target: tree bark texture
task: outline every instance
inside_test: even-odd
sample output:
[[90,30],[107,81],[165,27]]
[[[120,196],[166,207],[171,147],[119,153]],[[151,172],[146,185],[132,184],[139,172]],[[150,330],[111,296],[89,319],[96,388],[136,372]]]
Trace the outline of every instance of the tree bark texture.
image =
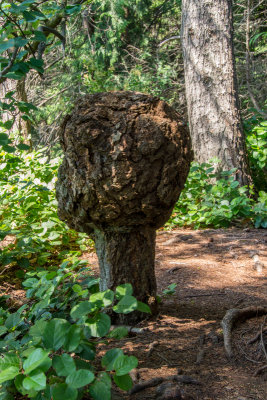
[[[57,185],[58,211],[59,217],[68,223],[71,228],[92,235],[95,241],[100,267],[100,281],[101,291],[109,288],[114,289],[122,283],[131,283],[137,299],[149,304],[153,312],[156,307],[156,284],[154,268],[155,242],[155,231],[167,221],[185,183],[192,157],[191,144],[188,130],[178,113],[161,100],[141,93],[131,92],[113,92],[90,95],[80,99],[71,115],[67,116],[62,125],[61,142],[65,155],[63,162],[59,169]],[[126,315],[126,321],[135,320],[136,316]]]
[[138,227],[138,229],[122,230],[107,230],[105,231],[95,230],[93,237],[94,239],[100,267],[100,290],[103,291],[109,288],[115,290],[119,283],[131,283],[134,289],[133,295],[137,297],[141,301],[148,304],[154,313],[157,307],[156,298],[156,281],[154,268],[155,252],[155,230],[148,227]]
[[233,45],[232,2],[228,0],[183,0],[182,7],[182,39],[185,75],[186,94],[188,111],[189,124],[195,158],[200,163],[207,162],[216,156],[220,161],[219,169],[227,170],[237,168],[236,178],[243,185],[251,183],[244,136],[241,123],[237,93],[237,87],[234,60]]

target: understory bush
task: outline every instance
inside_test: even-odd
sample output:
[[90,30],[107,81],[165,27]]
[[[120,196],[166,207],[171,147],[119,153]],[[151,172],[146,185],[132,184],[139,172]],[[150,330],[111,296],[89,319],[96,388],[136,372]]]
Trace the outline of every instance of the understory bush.
[[125,355],[122,349],[113,347],[100,357],[99,353],[108,343],[126,336],[128,332],[126,327],[121,326],[111,330],[111,318],[107,313],[108,308],[115,313],[127,314],[135,310],[149,313],[151,309],[147,305],[136,300],[132,295],[132,288],[130,284],[124,284],[117,287],[114,293],[111,289],[99,293],[98,279],[91,275],[84,261],[78,260],[71,264],[67,261],[63,262],[58,269],[49,271],[43,270],[28,272],[23,285],[27,291],[28,302],[13,313],[0,307],[0,400],[10,400],[18,392],[22,395],[37,400],[75,400],[87,397],[97,400],[111,400],[111,389],[112,381],[123,390],[129,390],[133,384],[129,372],[138,365],[137,357]]
[[249,120],[245,121],[244,125],[246,134],[246,140],[248,153],[253,179],[258,190],[262,190],[267,191],[267,121],[259,121],[255,116]]
[[244,186],[242,188],[235,179],[236,168],[229,171],[222,171],[219,175],[214,173],[214,167],[212,164],[204,163],[203,164],[193,163],[183,191],[182,192],[171,217],[167,224],[168,228],[177,225],[198,228],[213,227],[217,228],[230,226],[231,224],[240,223],[244,224],[253,223],[256,228],[267,228],[267,192],[260,191],[257,201],[247,195],[248,188]]
[[51,263],[55,259],[62,260],[69,254],[77,255],[77,251],[85,249],[88,242],[86,235],[74,231],[68,228],[64,222],[60,221],[57,215],[57,202],[55,196],[55,184],[58,166],[61,160],[59,156],[50,160],[45,154],[45,148],[27,153],[28,145],[21,144],[14,147],[6,133],[0,133],[0,240],[4,239],[7,235],[11,235],[12,239],[10,244],[0,251],[0,264],[4,265],[16,264],[22,268],[28,268],[31,263],[39,266]]

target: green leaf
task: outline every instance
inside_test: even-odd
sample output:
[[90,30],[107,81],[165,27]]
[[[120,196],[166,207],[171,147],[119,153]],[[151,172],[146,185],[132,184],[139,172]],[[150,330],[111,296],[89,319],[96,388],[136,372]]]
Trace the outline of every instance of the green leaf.
[[137,304],[137,309],[138,311],[147,313],[151,314],[151,312],[150,307],[146,304],[142,302],[138,301]]
[[77,389],[72,388],[67,385],[68,384],[63,383],[62,384],[58,384],[52,387],[52,392],[53,400],[76,400],[78,395],[78,393]]
[[137,309],[138,305],[137,300],[135,297],[128,295],[124,295],[126,296],[122,297],[118,304],[113,307],[113,310],[117,313],[122,313],[127,314]]
[[111,400],[111,380],[109,375],[105,372],[103,372],[97,378],[91,386],[90,384],[89,392],[91,396],[94,400]]
[[54,356],[52,364],[54,369],[55,369],[58,376],[67,376],[75,372],[76,370],[75,362],[71,356],[65,353],[60,356]]
[[113,377],[114,380],[117,386],[123,390],[127,391],[131,389],[133,385],[133,382],[129,374],[119,376],[115,374]]
[[23,387],[27,390],[32,390],[39,391],[45,389],[46,385],[46,378],[45,374],[41,371],[40,370],[36,370],[31,372],[28,377],[26,377],[23,381]]
[[115,364],[116,360],[124,357],[123,350],[119,348],[113,348],[115,349],[108,350],[101,360],[101,365],[108,371],[116,370],[115,369]]
[[8,144],[9,140],[9,138],[7,134],[5,133],[0,133],[0,145],[3,145]]
[[14,39],[10,39],[6,41],[3,41],[0,45],[0,54],[7,50],[7,49],[11,48],[15,46],[15,42]]
[[11,366],[6,369],[1,371],[0,374],[0,384],[2,384],[4,382],[14,379],[19,373],[19,368],[14,366]]
[[127,295],[131,296],[133,293],[133,289],[131,284],[127,283],[125,284],[119,285],[116,289],[115,293],[116,297],[116,298],[120,300],[122,298],[126,295]]
[[16,150],[16,148],[12,146],[7,145],[3,145],[3,150],[8,153],[14,153]]
[[36,70],[38,72],[42,73],[44,72],[43,65],[43,60],[39,60],[34,58],[31,58],[28,62],[28,64],[31,68]]
[[34,32],[34,37],[30,38],[33,40],[36,41],[46,42],[47,39],[45,35],[42,31],[36,30]]
[[34,350],[24,362],[23,365],[23,370],[24,368],[26,374],[28,374],[35,369],[40,366],[43,362],[47,361],[49,352],[44,350],[40,348],[38,348]]
[[66,342],[67,335],[70,328],[70,323],[67,321],[63,319],[54,319],[50,321],[49,321],[45,328],[42,338],[45,347],[49,349],[52,349],[56,351],[60,349]]
[[88,301],[85,301],[81,302],[72,308],[70,314],[73,319],[78,319],[86,315],[87,315],[96,310],[96,306],[92,304]]
[[128,334],[128,329],[125,327],[121,326],[112,330],[108,335],[109,338],[112,338],[120,340],[122,338],[127,336]]
[[90,371],[85,369],[81,369],[77,371],[76,371],[70,375],[66,378],[66,382],[70,387],[75,388],[77,389],[87,385],[93,381],[95,377],[94,378],[94,374]]
[[124,355],[123,357],[119,357],[115,360],[114,364],[114,368],[117,376],[121,376],[129,373],[132,369],[136,368],[138,364],[138,360],[136,357],[132,356],[129,357],[129,356]]
[[30,148],[30,146],[23,143],[19,144],[18,143],[17,148],[20,150],[29,150]]
[[19,368],[20,364],[20,361],[18,356],[14,353],[6,353],[3,358],[1,356],[0,359],[0,369],[1,371],[6,369],[10,367],[15,367]]
[[5,326],[9,329],[11,329],[17,326],[21,321],[21,317],[19,313],[13,313],[9,315],[5,322]]
[[111,321],[109,316],[107,314],[99,313],[98,315],[91,319],[87,320],[85,325],[89,330],[91,336],[94,337],[102,337],[106,335],[109,331],[111,325]]
[[79,326],[74,324],[75,325],[72,325],[68,332],[64,346],[64,348],[67,350],[65,351],[71,352],[75,351],[79,344],[80,344],[81,336],[81,330]]
[[38,20],[38,16],[37,18],[33,12],[24,11],[22,14],[23,14],[24,19],[28,22],[33,22],[37,20]]
[[0,326],[0,336],[1,336],[6,333],[8,329],[4,326]]
[[114,294],[112,290],[106,290],[106,291],[93,294],[90,296],[89,300],[91,303],[95,303],[98,308],[106,307],[112,304],[112,303],[114,299]]

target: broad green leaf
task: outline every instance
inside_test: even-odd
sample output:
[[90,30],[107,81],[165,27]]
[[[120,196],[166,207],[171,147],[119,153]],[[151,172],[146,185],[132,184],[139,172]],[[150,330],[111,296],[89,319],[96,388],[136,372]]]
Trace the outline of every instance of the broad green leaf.
[[68,332],[64,346],[64,348],[67,350],[65,351],[71,352],[75,351],[79,344],[80,344],[81,338],[81,330],[79,326],[74,324],[75,325],[72,325]]
[[3,41],[0,45],[0,54],[7,50],[7,49],[11,48],[15,46],[15,42],[14,39],[10,39],[6,41]]
[[9,329],[11,329],[17,326],[21,321],[21,317],[19,313],[13,313],[9,315],[5,322],[5,326]]
[[24,379],[22,385],[23,383],[23,387],[27,390],[32,390],[39,391],[45,389],[46,385],[46,378],[45,374],[41,371],[39,370],[35,370],[30,373],[29,376]]
[[115,360],[114,364],[114,368],[117,376],[120,376],[128,374],[132,369],[136,368],[138,364],[138,360],[136,357],[132,356],[129,357],[129,356],[124,355],[123,357],[119,357]]
[[116,370],[115,369],[115,363],[117,359],[120,359],[124,357],[123,350],[119,348],[113,348],[115,349],[108,350],[101,360],[101,365],[108,371]]
[[4,382],[14,379],[19,373],[19,368],[15,366],[11,366],[6,369],[1,371],[0,374],[0,384],[2,384]]
[[54,369],[55,369],[58,376],[67,376],[75,372],[76,370],[75,362],[71,356],[65,353],[59,356],[54,356],[52,364]]
[[4,326],[0,326],[0,336],[1,336],[6,333],[8,329]]
[[137,304],[137,310],[143,312],[152,314],[151,313],[150,307],[146,304],[142,302],[138,301]]
[[106,291],[93,294],[90,296],[89,300],[91,303],[95,303],[98,308],[107,307],[112,304],[112,303],[114,299],[114,294],[112,290],[106,290]]
[[9,140],[9,139],[8,135],[4,133],[0,133],[0,145],[7,144],[8,144]]
[[86,315],[87,315],[96,310],[96,306],[88,301],[82,301],[84,302],[80,302],[77,306],[76,304],[71,310],[70,314],[73,319],[78,319]]
[[29,150],[30,148],[31,147],[23,143],[16,145],[19,150]]
[[90,385],[89,392],[91,396],[94,400],[111,400],[111,379],[109,375],[105,372],[102,372],[97,378],[94,382]]
[[30,336],[31,336],[37,339],[41,339],[44,333],[46,326],[48,323],[47,321],[43,320],[39,320],[30,328],[29,332]]
[[94,374],[91,371],[83,369],[81,369],[79,370],[74,372],[66,378],[66,382],[70,387],[78,389],[79,388],[87,385],[93,381],[95,377],[94,378]]
[[123,390],[127,391],[131,389],[133,385],[133,382],[129,374],[127,374],[119,376],[116,373],[113,377],[114,380],[117,386],[121,388]]
[[[16,148],[12,146],[7,145],[3,145],[3,150],[8,153],[10,154],[15,152],[16,150]],[[19,79],[22,77],[18,78]]]
[[124,284],[117,286],[115,293],[117,299],[120,299],[126,295],[127,295],[131,296],[133,292],[133,289],[131,284],[127,283],[125,284]]
[[20,360],[17,354],[13,353],[7,353],[2,357],[0,357],[0,371],[2,371],[10,367],[15,367],[19,368],[20,364]]
[[49,349],[52,349],[56,351],[60,349],[66,342],[67,335],[70,328],[70,323],[67,321],[63,319],[51,319],[53,320],[49,321],[45,328],[42,338],[45,347]]
[[67,384],[63,383],[62,384],[58,384],[52,387],[52,392],[53,400],[76,400],[78,395],[78,393],[77,389],[69,387]]
[[90,360],[91,361],[95,359],[95,347],[92,343],[84,341],[84,342],[81,343],[76,351],[79,355],[81,357],[86,360]]
[[124,295],[126,296],[122,297],[118,304],[113,307],[113,310],[117,313],[122,313],[127,314],[137,309],[138,305],[137,300],[136,298],[130,295]]
[[32,371],[34,370],[47,360],[49,358],[48,356],[49,352],[44,350],[40,348],[38,348],[34,350],[24,362],[23,365],[23,370],[24,368],[26,374],[28,374]]
[[99,313],[97,316],[91,319],[86,320],[86,324],[85,325],[89,331],[91,336],[94,337],[102,337],[106,335],[109,331],[111,325],[111,321],[109,316],[107,314]]

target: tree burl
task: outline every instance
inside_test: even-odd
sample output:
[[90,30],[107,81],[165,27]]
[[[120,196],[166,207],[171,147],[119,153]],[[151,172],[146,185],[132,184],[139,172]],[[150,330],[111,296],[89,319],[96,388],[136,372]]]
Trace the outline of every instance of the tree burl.
[[[124,283],[132,283],[134,290],[134,294],[138,300],[148,303],[154,312],[156,308],[156,284],[154,268],[155,248],[155,233],[168,219],[183,187],[187,177],[192,156],[190,137],[187,129],[179,114],[172,108],[160,99],[136,92],[109,92],[84,96],[76,106],[72,114],[67,116],[62,124],[61,143],[65,156],[62,164],[59,169],[57,186],[58,212],[60,218],[76,231],[88,233],[94,239],[100,267],[100,290],[113,289],[118,285]],[[139,319],[141,314],[129,315],[128,320]]]

